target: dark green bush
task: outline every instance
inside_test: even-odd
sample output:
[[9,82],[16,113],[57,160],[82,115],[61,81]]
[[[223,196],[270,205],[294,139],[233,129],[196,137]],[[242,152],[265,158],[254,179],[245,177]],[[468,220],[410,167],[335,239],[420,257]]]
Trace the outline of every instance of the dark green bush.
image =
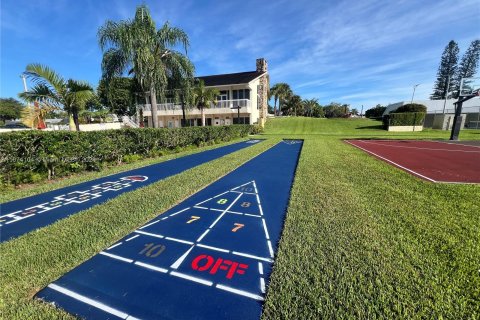
[[388,129],[389,126],[414,126],[423,125],[425,117],[425,112],[412,112],[410,113],[391,113],[383,117],[383,124],[385,129]]
[[425,113],[427,112],[427,108],[426,106],[421,104],[412,103],[410,104],[406,104],[402,106],[401,106],[394,111],[394,113]]
[[32,131],[13,132],[0,134],[0,176],[2,180],[0,184],[17,184],[26,183],[67,175],[74,172],[101,170],[105,165],[118,164],[124,162],[132,162],[142,158],[162,155],[169,152],[179,151],[189,146],[200,146],[227,141],[259,132],[258,126],[244,125],[233,125],[217,127],[191,127],[171,129],[132,129],[85,132],[56,131],[52,132]]

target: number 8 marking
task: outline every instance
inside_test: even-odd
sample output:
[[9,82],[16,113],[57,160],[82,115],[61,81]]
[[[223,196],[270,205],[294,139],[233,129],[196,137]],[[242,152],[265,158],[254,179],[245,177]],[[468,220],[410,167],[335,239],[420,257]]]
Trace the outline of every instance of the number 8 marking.
[[216,202],[219,204],[225,204],[229,201],[226,199],[221,199]]
[[251,203],[249,202],[243,202],[241,205],[241,207],[248,208],[246,207],[250,207]]

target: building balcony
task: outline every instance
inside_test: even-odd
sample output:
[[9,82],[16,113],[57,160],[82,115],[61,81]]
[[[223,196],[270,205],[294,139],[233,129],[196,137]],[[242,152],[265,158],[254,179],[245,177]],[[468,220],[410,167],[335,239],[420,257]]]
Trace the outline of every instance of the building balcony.
[[[205,115],[212,114],[231,114],[239,112],[237,109],[231,109],[240,107],[240,113],[252,113],[251,101],[248,99],[236,99],[234,100],[227,100],[217,101],[217,104],[210,103],[210,108],[205,108],[204,111]],[[182,108],[180,104],[170,103],[157,104],[158,117],[159,116],[182,115]],[[151,111],[151,104],[138,105],[143,111],[143,116],[152,116]],[[201,116],[201,111],[196,107],[188,107],[185,112],[189,115],[196,115]]]

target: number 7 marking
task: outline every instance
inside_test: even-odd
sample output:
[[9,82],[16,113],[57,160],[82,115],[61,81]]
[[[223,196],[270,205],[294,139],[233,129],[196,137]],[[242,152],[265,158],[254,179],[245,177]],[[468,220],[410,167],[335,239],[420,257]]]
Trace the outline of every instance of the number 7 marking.
[[244,224],[236,223],[234,223],[235,227],[230,231],[235,232],[241,228],[244,227]]
[[188,222],[187,220],[187,224],[189,224],[201,218],[198,216],[191,216],[191,218]]

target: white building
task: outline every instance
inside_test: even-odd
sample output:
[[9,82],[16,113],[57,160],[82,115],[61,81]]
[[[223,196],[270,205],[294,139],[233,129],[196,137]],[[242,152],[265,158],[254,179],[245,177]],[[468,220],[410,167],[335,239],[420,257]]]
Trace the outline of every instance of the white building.
[[[455,107],[454,103],[457,102],[457,99],[448,99],[446,100],[414,100],[413,103],[421,104],[427,106],[427,114],[424,123],[424,127],[438,129],[450,130],[453,124],[453,119],[455,111]],[[480,128],[480,97],[476,97],[466,101],[462,105],[462,123],[467,128],[477,129]],[[401,106],[409,103],[412,101],[403,101],[392,104],[389,104],[383,114],[386,115],[394,111]]]
[[[217,126],[235,124],[239,123],[244,124],[259,124],[263,126],[267,115],[267,104],[269,84],[269,77],[266,59],[261,58],[256,60],[256,70],[237,73],[215,75],[198,77],[198,79],[203,80],[206,87],[213,87],[220,91],[216,104],[211,104],[210,108],[204,108],[205,120],[206,126]],[[157,103],[159,127],[165,127],[172,128],[181,126],[181,121],[183,116],[181,104],[171,103]],[[186,117],[188,125],[193,126],[201,126],[201,112],[196,106],[190,106],[186,108]],[[145,126],[152,127],[152,119],[151,104],[139,105],[142,108]],[[240,113],[238,116],[238,109]]]

